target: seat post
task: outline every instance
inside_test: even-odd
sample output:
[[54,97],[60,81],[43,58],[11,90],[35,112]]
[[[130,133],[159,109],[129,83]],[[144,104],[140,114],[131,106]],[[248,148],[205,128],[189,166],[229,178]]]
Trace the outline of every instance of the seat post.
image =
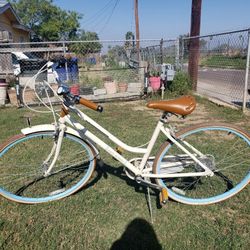
[[161,120],[165,125],[168,121],[168,118],[172,116],[172,114],[168,112],[164,111],[161,116],[160,118],[160,122]]

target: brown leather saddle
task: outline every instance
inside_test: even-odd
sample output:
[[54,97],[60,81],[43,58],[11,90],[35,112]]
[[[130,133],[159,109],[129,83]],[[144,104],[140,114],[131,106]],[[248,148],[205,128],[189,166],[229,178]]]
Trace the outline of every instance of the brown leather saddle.
[[154,101],[150,101],[147,105],[148,108],[158,109],[167,112],[180,115],[185,116],[191,113],[195,109],[196,105],[196,101],[194,97],[190,96],[183,96],[176,99],[170,100]]

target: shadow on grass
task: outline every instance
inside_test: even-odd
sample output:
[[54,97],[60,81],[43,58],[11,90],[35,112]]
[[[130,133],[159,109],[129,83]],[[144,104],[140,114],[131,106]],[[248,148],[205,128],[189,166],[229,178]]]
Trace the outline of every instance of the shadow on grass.
[[102,163],[104,164],[100,166],[100,165],[97,166],[97,170],[98,174],[99,174],[106,179],[108,178],[108,175],[111,175],[115,176],[124,181],[126,181],[127,185],[128,185],[134,188],[136,192],[141,193],[145,193],[147,188],[137,183],[136,181],[129,178],[124,171],[124,167],[123,166],[115,167]]
[[[243,102],[239,101],[232,101],[232,103],[238,106],[242,107],[243,106]],[[250,108],[250,102],[248,102],[250,101],[246,102],[246,107],[249,108]]]
[[110,250],[161,250],[162,248],[159,242],[152,226],[145,220],[140,218],[136,218],[131,222],[128,225],[125,231],[122,235],[121,238],[114,242],[111,247]]
[[[114,167],[106,164],[103,162],[98,162],[95,171],[95,176],[93,176],[90,182],[85,186],[82,188],[84,189],[88,188],[94,185],[102,178],[108,179],[108,175],[112,175],[117,177],[122,180],[126,181],[126,182],[129,186],[134,187],[135,191],[141,193],[146,193],[146,187],[139,185],[136,181],[132,180],[128,177],[127,176],[124,171],[124,167],[122,166],[118,167]],[[83,189],[80,189],[77,193],[81,191]]]
[[[127,185],[134,188],[135,192],[144,194],[147,202],[148,209],[150,209],[150,206],[149,201],[147,195],[148,197],[147,187],[137,183],[136,181],[129,178],[124,171],[124,167],[122,166],[118,167],[114,167],[106,164],[103,162],[99,162],[96,167],[96,175],[83,189],[88,188],[92,186],[99,181],[102,177],[106,179],[108,178],[108,175],[113,175],[126,182]],[[162,206],[160,203],[160,200],[158,199],[159,191],[155,189],[150,189],[150,195],[154,197],[158,197],[156,199],[156,207],[161,210]],[[172,202],[176,202],[175,201],[169,198]]]

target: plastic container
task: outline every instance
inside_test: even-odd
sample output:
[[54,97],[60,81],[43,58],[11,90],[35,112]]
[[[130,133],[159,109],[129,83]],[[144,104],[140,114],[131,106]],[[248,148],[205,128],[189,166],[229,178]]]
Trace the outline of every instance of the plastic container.
[[107,94],[115,94],[117,91],[117,87],[115,82],[111,81],[112,82],[106,82],[105,81],[104,86],[107,92]]
[[70,72],[70,76],[71,80],[73,83],[78,82],[79,82],[79,75],[78,62],[77,58],[73,57],[75,58],[71,58],[70,63],[68,63],[69,70]]
[[[60,80],[64,82],[67,81],[68,81],[75,84],[79,82],[79,76],[78,59],[75,57],[69,59],[61,58],[58,60],[58,64],[56,68],[55,69],[58,75]],[[67,68],[66,66],[67,64]]]
[[128,88],[128,84],[126,83],[120,82],[122,83],[118,83],[118,90],[121,94],[122,93],[126,92]]
[[150,85],[154,91],[156,91],[160,89],[161,78],[159,77],[151,77],[149,78],[150,84]]
[[56,71],[60,80],[64,82],[67,80],[66,69],[63,67],[60,67],[56,68]]
[[70,89],[71,94],[76,95],[80,95],[80,88],[79,84],[75,84],[71,86]]
[[5,81],[5,79],[0,79],[0,105],[4,105],[7,97],[7,89],[8,85]]

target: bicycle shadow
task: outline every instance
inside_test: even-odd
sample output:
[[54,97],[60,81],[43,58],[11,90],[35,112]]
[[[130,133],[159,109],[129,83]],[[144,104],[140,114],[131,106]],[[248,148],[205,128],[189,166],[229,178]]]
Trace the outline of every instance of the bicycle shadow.
[[102,161],[98,162],[97,163],[94,174],[93,174],[92,178],[86,186],[84,186],[84,190],[85,189],[95,185],[101,178],[103,178],[107,179],[109,176],[110,175],[115,176],[122,180],[126,181],[127,185],[134,187],[136,192],[144,193],[146,189],[146,188],[140,185],[133,180],[132,180],[125,174],[123,166],[115,167],[109,165]]
[[[95,171],[96,175],[95,176],[83,189],[88,188],[94,185],[102,178],[103,178],[107,179],[109,175],[113,175],[126,182],[127,185],[133,188],[135,192],[139,193],[144,194],[146,199],[148,208],[150,206],[149,202],[147,198],[148,193],[147,192],[147,187],[137,183],[136,181],[129,178],[124,171],[124,167],[123,166],[115,167],[109,165],[104,162],[98,162]],[[150,195],[154,197],[156,197],[159,195],[159,191],[154,189],[150,189]],[[161,209],[162,207],[160,203],[159,199],[156,199],[156,208]]]
[[141,193],[145,193],[146,191],[146,187],[139,184],[134,180],[130,179],[126,174],[124,170],[124,166],[114,167],[107,164],[103,162],[102,164],[98,163],[97,166],[96,170],[98,174],[99,176],[100,174],[100,178],[102,177],[106,179],[107,179],[109,175],[115,176],[122,180],[126,182],[126,184],[134,188],[136,192]]
[[125,231],[120,238],[113,243],[110,249],[111,250],[159,250],[163,249],[157,238],[157,236],[152,226],[145,220],[141,218],[137,218],[135,219],[129,223]]

